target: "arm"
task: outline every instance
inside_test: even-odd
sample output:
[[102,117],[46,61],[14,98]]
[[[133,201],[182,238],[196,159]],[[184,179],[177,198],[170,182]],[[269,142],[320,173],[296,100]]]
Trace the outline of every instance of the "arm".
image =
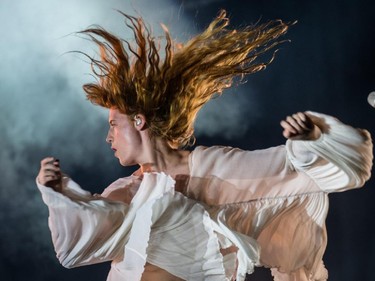
[[370,178],[373,158],[371,137],[368,131],[351,127],[330,116],[312,112],[307,112],[306,115],[311,121],[321,132],[320,136],[313,141],[308,139],[296,140],[289,138],[286,145],[289,159],[296,170],[301,171],[305,173],[314,180],[321,189],[326,192],[343,191],[352,188],[361,187]]
[[[289,196],[299,194],[323,191],[327,192],[338,191],[360,186],[369,178],[372,162],[372,145],[369,133],[343,124],[333,117],[311,113],[305,113],[306,120],[293,120],[285,119],[284,134],[288,139],[286,145],[266,149],[251,151],[244,151],[236,148],[224,147],[197,148],[192,155],[190,164],[192,179],[189,185],[188,196],[212,204],[222,204],[247,201],[262,198]],[[304,123],[298,128],[293,128],[300,122]]]
[[[67,268],[96,263],[112,260],[121,257],[125,243],[119,229],[123,222],[129,205],[92,196],[89,192],[83,190],[75,183],[67,177],[62,178],[58,163],[52,158],[46,158],[41,163],[41,170],[38,176],[37,185],[49,210],[49,225],[55,250],[60,263]],[[114,248],[113,245],[114,238],[118,239],[117,240]]]

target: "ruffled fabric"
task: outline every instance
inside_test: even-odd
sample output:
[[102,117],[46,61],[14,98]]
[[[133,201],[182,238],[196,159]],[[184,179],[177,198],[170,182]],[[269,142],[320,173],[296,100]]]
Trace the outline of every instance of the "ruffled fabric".
[[[116,230],[123,224],[125,215],[129,211],[129,206],[120,202],[113,201],[93,196],[88,192],[80,188],[78,184],[66,177],[63,180],[63,190],[61,194],[48,187],[40,185],[37,181],[37,185],[42,194],[43,200],[48,207],[49,211],[49,217],[48,221],[55,250],[57,257],[62,265],[68,268],[114,260],[122,256],[121,244],[114,248],[110,244],[111,237],[116,235]],[[104,248],[108,251],[103,253]]]
[[[246,274],[252,273],[255,266],[265,266],[270,268],[275,281],[323,281],[329,277],[322,261],[327,242],[325,223],[328,208],[328,193],[361,187],[370,176],[372,161],[372,143],[368,131],[354,129],[329,116],[309,112],[311,116],[324,133],[318,141],[288,141],[286,145],[262,150],[246,151],[229,147],[197,147],[189,156],[190,175],[189,181],[182,194],[174,191],[174,179],[163,173],[145,173],[142,179],[134,176],[120,179],[107,188],[101,196],[93,196],[66,177],[63,192],[59,193],[37,184],[50,211],[49,223],[57,256],[64,266],[71,267],[107,261],[113,261],[107,281],[140,280],[146,263],[151,263],[184,280],[232,280],[234,274],[238,281],[244,281]],[[238,251],[222,256],[219,250],[237,246]]]
[[228,237],[238,248],[238,265],[237,280],[244,280],[245,276],[253,272],[254,265],[276,268],[281,272],[292,272],[302,268],[306,269],[307,276],[318,270],[326,245],[326,232],[323,218],[327,215],[328,207],[328,199],[325,193],[315,193],[283,198],[274,198],[212,207],[208,209],[211,217],[220,225],[221,230],[225,229],[228,231],[222,233]]
[[[190,163],[191,179],[185,192],[189,197],[205,203],[212,219],[234,234],[239,232],[238,241],[232,240],[239,249],[238,256],[239,265],[237,279],[242,280],[245,273],[251,273],[252,267],[250,261],[254,264],[271,268],[275,281],[319,281],[328,279],[328,273],[321,261],[327,244],[325,221],[328,210],[328,193],[343,191],[363,186],[369,178],[372,165],[372,144],[370,135],[367,131],[353,128],[342,123],[336,119],[326,115],[309,112],[314,121],[321,129],[323,133],[318,141],[287,141],[287,145],[256,151],[246,151],[229,147],[197,147],[191,155]],[[251,249],[246,249],[243,245],[251,245]],[[254,238],[251,242],[247,241],[248,237]]]
[[[356,129],[344,124],[337,119],[324,114],[313,112],[309,112],[309,114],[315,124],[321,129],[323,133],[320,139],[316,141],[303,141],[298,142],[288,141],[286,147],[288,151],[288,156],[294,167],[299,170],[310,176],[324,192],[338,192],[360,187],[370,178],[373,158],[372,143],[371,137],[368,131],[361,129]],[[299,151],[309,151],[311,154],[319,156],[320,161],[318,166],[308,162],[303,163],[300,159]]]
[[120,262],[114,262],[108,280],[136,280],[140,280],[146,261],[163,269],[176,276],[186,280],[228,280],[225,275],[222,257],[219,250],[219,244],[210,219],[207,213],[202,206],[178,193],[174,194],[174,180],[162,173],[144,174],[143,181],[131,203],[131,208],[137,209],[133,220],[129,238],[125,246],[125,258]]
[[109,195],[118,190],[119,186],[126,184],[127,188],[138,189],[130,204],[126,204],[91,195],[83,190],[71,180],[67,180],[62,194],[55,192],[49,188],[39,185],[44,201],[48,205],[50,213],[50,226],[57,256],[62,264],[68,268],[110,260],[114,260],[107,281],[134,280],[141,280],[146,262],[153,264],[184,280],[231,280],[234,268],[225,268],[226,265],[233,266],[228,259],[224,262],[220,250],[220,242],[214,230],[219,228],[210,218],[208,214],[202,206],[180,194],[174,192],[174,180],[163,173],[148,173],[143,176],[143,181],[138,181],[133,178],[122,179],[113,184],[102,194]]

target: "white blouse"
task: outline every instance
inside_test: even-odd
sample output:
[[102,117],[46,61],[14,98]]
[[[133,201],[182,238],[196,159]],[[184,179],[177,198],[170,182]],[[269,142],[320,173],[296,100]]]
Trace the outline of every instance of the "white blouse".
[[[50,211],[49,225],[58,259],[66,268],[108,261],[113,261],[107,281],[140,280],[146,262],[153,264],[185,280],[244,280],[246,275],[253,272],[255,266],[265,266],[271,268],[275,281],[327,280],[327,272],[322,262],[322,257],[327,244],[325,222],[328,209],[327,193],[346,190],[362,186],[369,177],[372,165],[372,144],[369,132],[347,126],[330,116],[309,112],[310,116],[323,133],[317,141],[287,141],[286,145],[262,150],[248,151],[227,147],[197,147],[189,156],[190,177],[183,193],[174,191],[175,180],[163,173],[148,173],[143,175],[143,179],[133,176],[119,179],[105,189],[101,196],[93,196],[68,178],[64,178],[62,194],[37,184]],[[122,197],[135,193],[130,205],[113,199]],[[238,248],[237,252],[224,255],[219,251],[233,245]]]

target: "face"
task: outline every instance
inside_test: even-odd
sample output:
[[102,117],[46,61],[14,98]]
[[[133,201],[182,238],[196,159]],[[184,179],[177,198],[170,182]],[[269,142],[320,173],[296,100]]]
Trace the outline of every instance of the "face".
[[142,142],[140,132],[136,129],[134,125],[134,121],[129,116],[118,111],[117,109],[111,108],[109,111],[109,129],[106,140],[110,145],[121,165],[128,166],[139,164],[139,160],[136,156],[140,155],[141,147]]

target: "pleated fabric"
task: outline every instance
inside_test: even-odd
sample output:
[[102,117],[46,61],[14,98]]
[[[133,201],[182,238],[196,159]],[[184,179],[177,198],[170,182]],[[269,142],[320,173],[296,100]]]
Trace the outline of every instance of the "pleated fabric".
[[[67,268],[108,261],[113,261],[107,281],[140,280],[146,263],[155,265],[184,280],[244,280],[247,274],[251,274],[256,266],[269,267],[276,281],[322,281],[329,277],[322,260],[327,242],[325,221],[328,210],[328,193],[339,192],[363,186],[370,175],[372,163],[372,142],[368,131],[352,128],[329,116],[310,112],[311,116],[324,133],[317,141],[287,141],[286,145],[261,150],[249,151],[228,147],[197,147],[190,155],[189,161],[190,175],[186,185],[181,192],[175,192],[175,182],[170,176],[163,173],[147,173],[141,178],[134,175],[114,181],[101,195],[93,195],[82,189],[69,178],[64,178],[63,193],[58,193],[47,187],[37,184],[50,211],[49,225],[58,259]],[[221,250],[235,246],[237,250],[225,255],[221,254]]]

